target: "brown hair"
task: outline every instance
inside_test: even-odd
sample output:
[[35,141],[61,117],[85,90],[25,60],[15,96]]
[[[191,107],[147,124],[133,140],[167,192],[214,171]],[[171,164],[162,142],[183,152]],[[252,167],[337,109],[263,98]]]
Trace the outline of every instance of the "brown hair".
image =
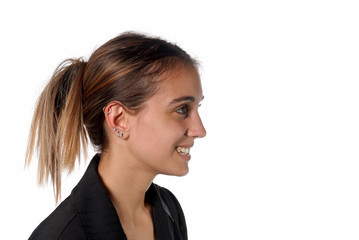
[[86,153],[86,148],[88,141],[88,137],[97,151],[101,152],[106,149],[108,140],[103,127],[104,117],[103,108],[111,101],[119,101],[127,108],[136,112],[140,111],[145,101],[156,93],[160,77],[166,72],[174,69],[180,64],[188,65],[197,69],[197,62],[178,46],[158,38],[135,33],[127,32],[109,41],[97,49],[91,56],[87,62],[82,59],[69,59],[65,61],[57,68],[49,82],[39,97],[31,126],[26,157],[26,165],[30,164],[34,151],[37,150],[39,156],[38,171],[38,181],[41,185],[50,178],[53,184],[56,201],[61,198],[61,173],[66,168],[70,173],[75,165],[76,157],[80,161],[81,152]]

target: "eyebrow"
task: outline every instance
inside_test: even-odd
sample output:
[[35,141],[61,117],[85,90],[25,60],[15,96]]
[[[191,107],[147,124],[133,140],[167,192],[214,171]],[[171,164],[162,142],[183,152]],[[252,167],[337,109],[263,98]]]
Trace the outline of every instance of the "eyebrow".
[[[195,101],[195,98],[192,96],[182,96],[184,97],[177,98],[171,101],[170,105],[176,103],[184,101],[188,101],[193,102]],[[204,95],[201,100],[201,102],[204,98]]]

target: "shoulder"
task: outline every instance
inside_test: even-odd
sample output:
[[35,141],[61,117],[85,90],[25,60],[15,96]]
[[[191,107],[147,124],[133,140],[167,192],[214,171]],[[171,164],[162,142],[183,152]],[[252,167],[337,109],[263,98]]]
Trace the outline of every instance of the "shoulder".
[[57,239],[55,240],[68,239],[68,240],[75,239],[86,239],[85,234],[83,230],[79,215],[71,202],[71,198],[69,196],[42,222],[39,225],[34,231],[28,240]]

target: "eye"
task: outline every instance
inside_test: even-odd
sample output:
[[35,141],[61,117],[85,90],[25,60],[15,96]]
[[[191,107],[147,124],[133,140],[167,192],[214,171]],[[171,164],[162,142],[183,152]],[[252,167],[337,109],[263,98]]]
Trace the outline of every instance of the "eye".
[[183,115],[187,116],[189,111],[189,109],[188,105],[184,105],[184,106],[179,107],[181,108],[176,109],[176,112],[182,115]]

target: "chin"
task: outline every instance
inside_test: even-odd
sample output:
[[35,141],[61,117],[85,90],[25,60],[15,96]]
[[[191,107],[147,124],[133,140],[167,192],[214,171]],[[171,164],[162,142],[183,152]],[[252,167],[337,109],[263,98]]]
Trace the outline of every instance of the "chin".
[[178,172],[175,174],[172,175],[180,177],[186,176],[189,172],[189,170],[188,166],[185,170],[184,168],[183,171]]
[[172,176],[182,177],[187,175],[189,173],[189,169],[187,166],[186,168],[179,170],[181,169],[176,169],[175,171],[167,172],[162,172],[162,174]]

